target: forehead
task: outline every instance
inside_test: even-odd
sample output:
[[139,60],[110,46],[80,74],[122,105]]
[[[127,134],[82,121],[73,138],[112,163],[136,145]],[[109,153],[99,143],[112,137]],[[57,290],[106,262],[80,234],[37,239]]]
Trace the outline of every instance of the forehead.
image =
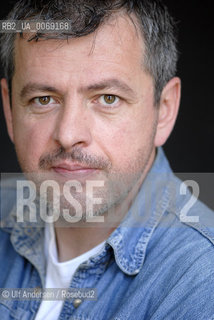
[[53,56],[57,57],[63,51],[65,58],[67,54],[66,45],[71,45],[72,49],[68,56],[74,58],[75,53],[79,54],[85,58],[93,60],[98,58],[101,62],[104,59],[114,60],[123,58],[132,60],[142,63],[144,50],[144,46],[142,36],[137,26],[137,22],[135,18],[131,19],[126,15],[122,14],[118,14],[110,18],[105,24],[101,26],[92,34],[78,38],[71,38],[67,41],[59,39],[53,39],[34,41],[27,41],[33,34],[25,34],[23,39],[19,37],[16,38],[15,45],[15,66],[21,61],[32,66],[32,60],[37,57],[42,58]]
[[15,71],[13,81],[18,89],[30,82],[45,82],[58,88],[62,91],[72,88],[76,88],[81,85],[90,85],[91,83],[113,78],[119,79],[129,83],[134,88],[141,90],[142,81],[152,81],[150,76],[143,67],[144,45],[142,36],[136,24],[126,15],[120,14],[111,18],[90,35],[78,38],[71,38],[67,40],[55,39],[32,41],[27,41],[31,35],[27,34],[22,38],[17,37],[15,48]]

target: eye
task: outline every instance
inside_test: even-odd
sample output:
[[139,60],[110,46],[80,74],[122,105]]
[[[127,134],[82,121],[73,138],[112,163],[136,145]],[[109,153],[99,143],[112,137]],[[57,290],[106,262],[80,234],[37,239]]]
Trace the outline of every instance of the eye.
[[49,96],[46,96],[38,98],[40,104],[45,105],[46,105],[50,102],[51,98]]
[[102,95],[99,100],[101,104],[106,105],[104,106],[108,105],[111,106],[117,104],[119,101],[120,100],[119,97],[115,96],[116,95],[112,95],[104,94],[106,95]]
[[39,105],[45,106],[49,104],[54,101],[53,98],[52,98],[49,96],[41,96],[43,97],[38,97],[33,99],[34,102]]

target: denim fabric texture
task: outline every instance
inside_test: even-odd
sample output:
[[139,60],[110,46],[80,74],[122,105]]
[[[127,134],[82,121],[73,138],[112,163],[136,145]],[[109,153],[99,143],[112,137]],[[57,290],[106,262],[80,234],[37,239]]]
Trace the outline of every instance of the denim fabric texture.
[[[70,300],[65,300],[59,320],[186,320],[214,320],[214,212],[198,201],[188,210],[188,217],[199,216],[199,222],[181,222],[180,213],[193,195],[188,191],[186,195],[180,194],[181,181],[175,177],[161,148],[159,147],[155,161],[127,215],[120,225],[110,236],[103,251],[98,255],[80,265],[73,277],[70,284],[70,288],[97,288],[97,301],[84,300],[77,309]],[[7,186],[1,189],[0,267],[0,288],[33,288],[44,287],[46,268],[46,263],[44,251],[44,227],[41,223],[24,225],[16,222],[15,211],[16,191]],[[0,299],[0,320],[33,320],[39,307],[40,300],[22,301]]]

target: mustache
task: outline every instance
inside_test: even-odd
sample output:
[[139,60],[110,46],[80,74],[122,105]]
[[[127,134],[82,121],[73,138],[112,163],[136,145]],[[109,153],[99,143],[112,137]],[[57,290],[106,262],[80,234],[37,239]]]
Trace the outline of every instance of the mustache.
[[111,161],[99,156],[89,155],[82,151],[82,149],[78,147],[74,148],[71,152],[66,152],[64,148],[62,147],[61,147],[51,153],[48,153],[41,156],[39,160],[39,168],[42,169],[47,169],[51,167],[60,160],[69,160],[69,161],[85,165],[91,168],[102,169],[110,169],[112,166]]

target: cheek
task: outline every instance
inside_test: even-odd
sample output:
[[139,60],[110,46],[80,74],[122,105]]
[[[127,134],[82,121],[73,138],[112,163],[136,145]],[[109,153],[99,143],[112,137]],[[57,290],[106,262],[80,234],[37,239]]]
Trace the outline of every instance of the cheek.
[[47,149],[48,143],[50,139],[50,133],[47,127],[38,122],[33,124],[31,121],[23,121],[21,122],[16,122],[16,125],[14,125],[14,142],[18,158],[21,166],[23,170],[30,171],[37,170],[38,165],[38,161],[40,157]]
[[132,158],[139,152],[139,149],[142,149],[146,143],[148,139],[144,132],[144,123],[137,123],[137,121],[132,121],[128,119],[125,121],[120,121],[120,123],[114,123],[107,126],[103,126],[101,131],[99,144],[101,144],[101,147],[105,152],[112,162],[120,164],[122,162],[127,161],[127,159]]
[[[111,161],[114,167],[128,169],[133,164],[147,157],[150,152],[154,142],[156,112],[143,112],[138,110],[136,111],[122,116],[118,119],[110,122],[106,124],[102,123],[102,130],[100,136],[99,143],[104,151],[107,155]],[[154,110],[152,105],[150,110]]]

